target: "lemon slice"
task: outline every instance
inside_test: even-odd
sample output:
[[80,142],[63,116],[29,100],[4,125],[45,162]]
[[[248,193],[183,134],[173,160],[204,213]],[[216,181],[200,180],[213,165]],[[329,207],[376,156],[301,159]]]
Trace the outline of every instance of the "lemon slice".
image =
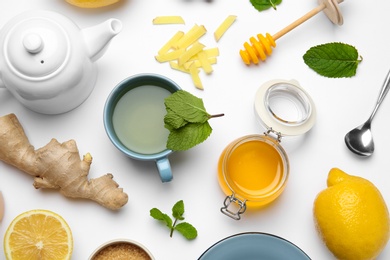
[[16,217],[9,226],[4,237],[4,251],[7,260],[30,259],[40,259],[61,260],[70,259],[73,249],[73,240],[71,231],[68,225],[62,217],[52,211],[38,209],[25,212]]
[[111,5],[115,3],[119,2],[119,0],[67,0],[65,1],[73,5],[83,8],[97,8],[106,6]]

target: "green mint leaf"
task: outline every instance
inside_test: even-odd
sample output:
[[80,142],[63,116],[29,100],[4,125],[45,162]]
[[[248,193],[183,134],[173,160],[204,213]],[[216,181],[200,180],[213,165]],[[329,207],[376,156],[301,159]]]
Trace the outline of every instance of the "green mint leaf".
[[207,121],[211,116],[206,112],[202,99],[199,98],[193,95],[188,92],[183,90],[180,90],[175,92],[165,99],[165,105],[168,111],[170,110],[187,122],[196,123],[203,123]]
[[312,69],[319,74],[326,77],[333,78],[351,77],[355,75],[358,65],[362,61],[359,57],[357,49],[350,45],[343,43],[334,42],[315,46],[310,48],[303,56],[304,62]]
[[197,230],[190,224],[186,222],[181,222],[183,223],[180,223],[175,226],[175,230],[179,231],[186,239],[191,240],[196,238],[197,236]]
[[166,148],[176,151],[180,151],[187,150],[203,142],[210,136],[212,129],[208,122],[209,119],[215,117],[223,116],[223,114],[211,115],[206,112],[202,99],[195,96],[184,90],[180,90],[175,92],[165,99],[165,105],[167,113],[164,118],[165,127],[170,131],[168,138]]
[[282,0],[250,0],[250,1],[255,8],[256,9],[259,11],[263,11],[268,9],[272,7],[275,11],[277,9],[276,6],[280,4],[281,4]]
[[167,113],[164,118],[165,128],[169,129],[169,130],[173,129],[177,129],[184,126],[189,122],[185,120],[176,113],[169,108],[166,108],[167,112]]
[[175,220],[172,224],[172,219],[167,215],[163,213],[158,209],[154,208],[150,210],[150,214],[154,219],[158,220],[163,221],[166,223],[170,230],[170,236],[171,238],[175,229],[179,232],[189,240],[191,240],[197,237],[197,230],[190,224],[186,222],[178,223],[177,225],[177,221],[184,220],[183,213],[184,215],[184,204],[183,200],[179,200],[181,201],[176,202],[172,208],[172,215],[174,216]]
[[211,135],[212,129],[208,122],[203,123],[189,123],[182,127],[178,129],[174,129],[170,131],[168,138],[167,144],[167,148],[176,151],[182,151],[187,150],[201,143],[207,139]]
[[162,213],[159,209],[155,208],[154,208],[150,210],[150,216],[157,220],[159,220],[163,222],[170,228],[174,227],[173,226],[172,223],[172,219],[166,214]]
[[178,201],[173,207],[172,210],[172,215],[175,219],[184,220],[183,213],[184,215],[184,204],[183,200]]

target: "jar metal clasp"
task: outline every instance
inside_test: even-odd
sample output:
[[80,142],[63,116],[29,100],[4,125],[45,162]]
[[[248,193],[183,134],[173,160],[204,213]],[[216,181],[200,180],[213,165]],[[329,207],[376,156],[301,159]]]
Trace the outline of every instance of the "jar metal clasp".
[[[244,213],[246,210],[246,200],[241,200],[234,196],[234,192],[232,195],[226,197],[224,201],[224,207],[223,207],[220,209],[222,213],[236,220],[240,220],[241,218],[241,216],[240,215]],[[234,210],[230,208],[234,207],[232,206],[237,206]]]
[[280,143],[282,138],[282,133],[280,132],[278,132],[272,129],[272,127],[270,127],[270,129],[269,127],[265,133],[264,131],[264,135],[270,137],[274,138],[278,143]]

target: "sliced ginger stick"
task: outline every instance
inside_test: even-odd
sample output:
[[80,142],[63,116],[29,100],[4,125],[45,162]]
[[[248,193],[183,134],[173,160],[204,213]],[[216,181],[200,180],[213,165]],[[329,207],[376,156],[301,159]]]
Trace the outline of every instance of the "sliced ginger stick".
[[165,24],[185,24],[184,19],[180,16],[158,16],[153,19],[153,23],[154,25]]
[[204,70],[206,74],[210,74],[213,70],[212,65],[217,63],[217,56],[219,56],[219,50],[216,46],[215,48],[203,49],[206,47],[198,41],[207,32],[206,28],[195,24],[188,32],[184,33],[180,30],[167,41],[160,49],[155,57],[158,62],[169,62],[171,68],[182,72],[190,74],[192,81],[196,88],[202,90],[204,89],[199,75],[200,69]]
[[177,62],[175,61],[170,61],[169,63],[171,68],[185,73],[189,73],[189,70],[187,69],[183,66],[179,66]]
[[202,67],[206,74],[211,74],[213,71],[213,69],[210,62],[209,61],[207,57],[207,53],[206,55],[205,52],[202,51],[197,54],[197,56]]
[[193,82],[196,88],[203,90],[203,85],[199,76],[199,69],[196,67],[195,62],[192,62],[192,63],[189,68],[190,74]]
[[[189,68],[192,64],[193,62],[197,68],[202,68],[202,65],[200,61],[198,60],[192,60],[194,61],[189,61],[184,64],[185,65],[179,66],[177,62],[178,61],[169,61],[170,67],[173,69],[186,73],[190,73]],[[214,57],[210,58],[208,58],[208,63],[212,65],[217,63],[217,59]]]
[[167,53],[173,46],[177,44],[177,42],[184,34],[184,32],[180,31],[179,31],[173,35],[163,46],[158,52],[159,55]]
[[171,51],[158,55],[155,56],[155,59],[161,63],[164,62],[175,60],[179,59],[186,51],[185,49],[179,49],[177,50]]
[[[207,58],[209,64],[212,65],[217,63],[217,58],[215,57],[209,57],[211,58]],[[199,68],[203,66],[202,65],[200,61],[198,60],[194,60],[195,65]]]
[[[193,57],[186,62],[185,64],[181,65],[185,70],[189,70],[190,65],[194,62],[197,68],[203,68],[202,64],[198,57],[198,55],[195,56],[197,57]],[[218,63],[216,57],[209,57],[211,58],[207,58],[207,61],[210,65]],[[204,53],[204,51],[203,51],[199,53]]]
[[205,49],[203,51],[209,59],[211,57],[215,57],[219,56],[219,49],[216,47],[213,48]]
[[214,33],[214,37],[217,42],[220,40],[220,39],[230,27],[235,21],[237,17],[238,16],[233,15],[229,15],[220,25]]
[[[210,57],[208,58],[207,59],[209,64],[213,65],[217,63],[217,58],[215,57]],[[198,68],[202,67],[202,65],[199,60],[194,60],[195,64]]]
[[[181,65],[183,68],[189,72],[190,71],[190,67],[194,62],[196,65],[196,61],[198,61],[200,64],[199,60],[191,60],[190,60],[185,63],[186,64]],[[196,66],[199,68],[202,66]]]
[[197,41],[187,50],[178,58],[178,64],[181,65],[185,64],[189,59],[197,54],[202,51],[205,46]]
[[190,46],[192,44],[199,40],[199,38],[203,36],[207,31],[205,27],[203,25],[199,26],[200,25],[194,25],[188,32],[184,34],[181,38],[176,44],[175,48],[186,48]]

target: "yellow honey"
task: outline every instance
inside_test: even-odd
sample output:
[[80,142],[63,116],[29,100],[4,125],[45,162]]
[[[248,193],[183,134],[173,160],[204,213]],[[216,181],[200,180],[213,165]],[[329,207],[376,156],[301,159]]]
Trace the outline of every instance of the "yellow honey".
[[246,207],[259,207],[269,203],[278,197],[283,190],[287,181],[288,171],[288,162],[286,157],[284,151],[277,142],[268,137],[257,135],[243,137],[235,141],[224,150],[220,157],[218,171],[218,177],[221,188],[227,196],[233,195],[238,199],[246,202]]

